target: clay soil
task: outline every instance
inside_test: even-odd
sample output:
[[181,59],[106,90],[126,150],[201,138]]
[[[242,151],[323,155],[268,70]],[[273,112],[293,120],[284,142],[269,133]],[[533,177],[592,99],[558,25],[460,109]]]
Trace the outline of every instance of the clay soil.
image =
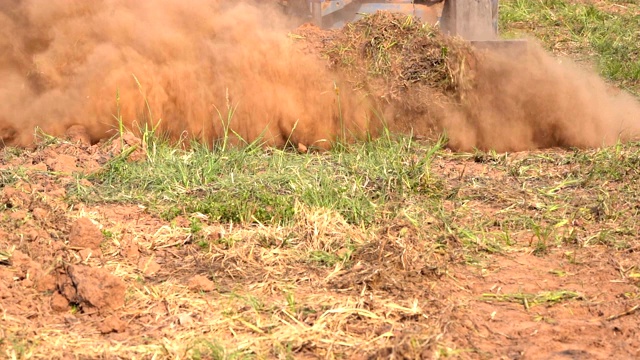
[[[285,358],[370,358],[573,359],[639,358],[640,352],[639,316],[640,246],[637,236],[637,205],[626,202],[620,191],[629,184],[614,181],[603,185],[602,193],[617,199],[589,208],[589,216],[554,225],[554,234],[562,234],[563,241],[542,244],[539,231],[513,232],[507,246],[495,249],[480,240],[436,231],[442,224],[435,219],[418,225],[400,217],[380,226],[373,234],[328,211],[298,209],[296,224],[284,226],[219,223],[197,214],[184,214],[168,221],[139,203],[101,203],[99,199],[85,203],[68,196],[80,187],[90,192],[102,183],[84,175],[100,173],[112,158],[137,141],[129,138],[91,146],[57,140],[32,151],[4,150],[0,166],[2,176],[0,234],[0,355],[7,358],[219,358],[232,357]],[[513,206],[524,214],[538,213],[544,206],[520,191],[532,180],[537,193],[554,187],[553,177],[521,181],[492,157],[457,156],[445,150],[432,166],[434,174],[462,193],[481,187],[482,198],[465,205],[470,210],[452,221],[460,229],[482,219],[499,223]],[[297,237],[298,249],[320,242],[327,249],[348,239],[358,245],[349,250],[333,248],[339,254],[352,250],[350,261],[332,266],[296,259],[283,238]],[[569,156],[573,153],[555,150],[537,154],[516,154],[503,157],[508,163],[531,164]],[[582,211],[580,201],[591,197],[575,189],[571,210]],[[547,166],[545,171],[564,174],[575,170],[574,165]],[[636,220],[611,215],[622,208],[635,213]],[[444,211],[453,213],[456,202],[443,200]],[[202,219],[194,239],[193,216]],[[438,233],[430,241],[423,231]]]

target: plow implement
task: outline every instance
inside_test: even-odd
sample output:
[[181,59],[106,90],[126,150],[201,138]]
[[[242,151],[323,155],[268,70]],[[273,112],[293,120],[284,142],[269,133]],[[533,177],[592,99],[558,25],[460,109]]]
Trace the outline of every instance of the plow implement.
[[526,42],[521,40],[499,40],[498,35],[498,0],[371,0],[290,0],[281,2],[289,14],[293,14],[324,28],[340,28],[367,15],[382,11],[406,14],[420,19],[424,23],[438,25],[442,32],[447,35],[461,37],[479,48],[499,51],[520,50],[525,48]]

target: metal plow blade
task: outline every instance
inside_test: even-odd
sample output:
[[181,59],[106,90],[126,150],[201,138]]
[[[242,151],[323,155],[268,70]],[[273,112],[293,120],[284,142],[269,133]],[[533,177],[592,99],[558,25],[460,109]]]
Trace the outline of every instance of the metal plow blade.
[[438,21],[442,9],[441,5],[414,4],[412,0],[394,0],[383,2],[349,1],[326,1],[321,3],[323,16],[322,21],[323,27],[330,28],[342,28],[346,23],[355,21],[367,14],[372,14],[381,11],[397,12],[418,17],[424,22],[434,24]]
[[424,23],[439,24],[443,33],[452,36],[458,36],[470,42],[474,47],[484,50],[497,51],[505,55],[524,55],[528,49],[527,42],[523,40],[500,40],[498,34],[498,0],[466,0],[424,1],[418,2],[409,0],[308,0],[311,5],[314,22],[325,28],[340,28],[369,14],[373,14],[379,11],[385,11],[412,15],[421,19]]

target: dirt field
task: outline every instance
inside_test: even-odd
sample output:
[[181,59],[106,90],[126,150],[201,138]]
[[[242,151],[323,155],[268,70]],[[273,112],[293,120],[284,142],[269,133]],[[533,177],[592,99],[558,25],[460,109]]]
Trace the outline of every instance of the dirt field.
[[[374,140],[339,143],[330,151],[309,152],[304,137],[285,150],[252,144],[237,149],[225,138],[209,147],[188,142],[169,142],[153,129],[142,129],[135,135],[122,128],[111,139],[84,126],[61,124],[58,138],[39,132],[37,147],[2,147],[0,160],[0,358],[19,359],[491,359],[640,359],[640,142],[602,138],[622,116],[640,127],[636,94],[640,81],[632,65],[638,50],[626,51],[624,67],[600,63],[610,82],[584,80],[583,72],[540,52],[538,68],[518,77],[530,64],[515,64],[503,79],[493,75],[469,87],[460,77],[471,58],[466,44],[460,44],[460,57],[443,57],[442,49],[457,43],[423,42],[407,24],[377,37],[379,49],[391,48],[398,31],[407,31],[403,48],[371,57],[390,55],[388,67],[373,67],[357,58],[362,33],[346,32],[337,46],[335,33],[302,28],[290,36],[299,47],[303,39],[331,70],[341,72],[350,80],[371,76],[367,94],[388,100],[388,110],[402,118],[437,119],[444,97],[460,108],[468,123],[427,123],[432,136],[379,133]],[[536,25],[517,1],[504,1],[513,29],[529,29],[560,55],[607,50],[576,41],[578,30],[569,26],[570,4],[595,4],[595,8],[577,8],[588,15],[599,9],[619,17],[637,13],[639,6],[627,1],[541,1],[549,14],[560,14],[546,27]],[[510,102],[488,91],[484,108],[465,108],[465,91],[488,89],[490,84],[514,95]],[[317,85],[288,77],[293,86],[259,89],[269,96],[264,112],[286,101],[280,93]],[[172,114],[189,115],[181,107],[197,97],[169,71],[166,85],[179,87]],[[259,74],[261,81],[280,78],[290,68],[278,64]],[[256,67],[228,66],[229,74],[248,74],[250,80]],[[411,102],[426,92],[438,91],[437,101]],[[0,131],[3,139],[15,138],[16,121]],[[493,65],[473,65],[486,75],[500,74]],[[433,78],[411,78],[434,64]],[[553,74],[542,87],[529,85],[545,74]],[[475,121],[502,109],[496,122]],[[74,92],[68,112],[88,105],[77,103]],[[229,118],[248,114],[227,107]],[[36,97],[38,106],[48,105],[49,97]],[[295,104],[277,116],[294,115]],[[448,128],[461,130],[447,136],[439,132]],[[128,63],[116,68],[128,77]],[[134,85],[128,91],[138,97],[140,89]],[[320,101],[312,110],[327,110]],[[426,49],[431,57],[415,58]],[[325,103],[335,105],[333,94]],[[212,110],[201,104],[203,114]],[[442,41],[435,32],[429,38]]]
[[[366,227],[350,224],[336,211],[297,205],[294,222],[284,225],[239,224],[211,221],[204,214],[185,214],[166,221],[142,204],[108,204],[95,199],[105,180],[79,175],[105,171],[122,149],[117,139],[110,145],[81,146],[58,141],[35,151],[16,152],[5,148],[2,163],[2,234],[0,241],[1,347],[7,358],[231,358],[237,357],[318,358],[430,358],[439,357],[527,359],[547,358],[569,359],[635,358],[639,355],[638,312],[640,276],[638,243],[638,144],[621,147],[606,161],[607,149],[599,152],[568,152],[559,150],[498,156],[483,154],[459,156],[441,149],[430,166],[440,190],[401,200],[404,209],[393,217]],[[584,159],[601,157],[602,164]],[[90,201],[77,201],[80,192]]]

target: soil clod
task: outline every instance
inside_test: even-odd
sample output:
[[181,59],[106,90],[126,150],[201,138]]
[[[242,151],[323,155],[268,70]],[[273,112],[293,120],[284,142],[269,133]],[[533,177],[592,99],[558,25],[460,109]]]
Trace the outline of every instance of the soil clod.
[[79,218],[72,224],[69,236],[69,245],[78,248],[86,248],[94,250],[100,250],[100,245],[105,237],[97,226],[88,218]]
[[114,310],[124,305],[124,298],[126,286],[122,280],[112,275],[104,269],[96,268],[80,265],[71,265],[66,268],[66,274],[61,275],[62,279],[58,278],[58,288],[62,294],[66,297],[69,302],[79,304],[85,310],[97,309],[98,310]]

